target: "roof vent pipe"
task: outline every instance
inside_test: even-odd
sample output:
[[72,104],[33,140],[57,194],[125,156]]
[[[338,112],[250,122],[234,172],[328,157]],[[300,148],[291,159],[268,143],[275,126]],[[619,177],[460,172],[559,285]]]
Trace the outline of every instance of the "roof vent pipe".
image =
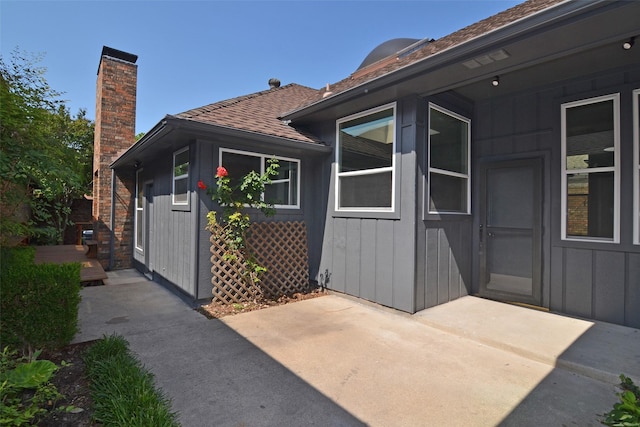
[[280,80],[276,78],[270,78],[268,82],[270,89],[272,89],[279,88],[281,84]]
[[324,98],[331,96],[334,93],[330,91],[330,86],[328,82],[326,85],[325,91],[322,96]]

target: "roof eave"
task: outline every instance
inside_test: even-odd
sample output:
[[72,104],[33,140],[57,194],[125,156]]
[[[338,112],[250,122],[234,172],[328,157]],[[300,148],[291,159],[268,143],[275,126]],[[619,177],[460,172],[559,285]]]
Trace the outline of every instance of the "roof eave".
[[332,151],[332,148],[323,144],[304,141],[252,131],[208,123],[171,116],[167,116],[170,120],[173,127],[178,130],[183,130],[198,133],[209,134],[213,133],[221,135],[246,138],[249,134],[251,140],[271,143],[283,147],[301,149],[305,151],[320,153],[327,153]]
[[486,50],[504,43],[509,40],[536,31],[540,28],[589,10],[597,8],[608,0],[599,0],[583,1],[567,0],[524,17],[486,33],[450,47],[390,72],[357,85],[344,91],[291,111],[282,115],[283,119],[295,121],[306,116],[346,102],[368,93],[408,79],[416,75],[425,73],[431,69],[458,62],[474,52]]
[[307,142],[293,139],[275,136],[197,121],[178,117],[170,115],[166,115],[156,126],[115,160],[110,164],[110,168],[115,169],[121,168],[134,161],[140,154],[161,137],[175,130],[181,130],[189,132],[205,134],[214,134],[236,137],[241,137],[245,140],[249,134],[251,140],[269,143],[283,147],[299,149],[308,152],[321,154],[331,152],[332,148],[323,144]]
[[167,124],[167,119],[172,116],[167,115],[164,119],[160,120],[156,125],[139,140],[137,141],[109,165],[111,169],[116,169],[123,166],[128,162],[135,159],[136,155],[150,145],[156,140],[165,135],[172,130]]

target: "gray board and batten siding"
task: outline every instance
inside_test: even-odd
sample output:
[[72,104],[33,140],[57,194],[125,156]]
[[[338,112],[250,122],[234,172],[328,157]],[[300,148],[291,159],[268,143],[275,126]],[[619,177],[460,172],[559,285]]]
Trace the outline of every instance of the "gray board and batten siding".
[[[281,213],[273,220],[304,219],[309,229],[310,275],[326,287],[411,313],[470,294],[482,293],[481,273],[486,266],[481,255],[482,201],[487,188],[483,173],[498,163],[514,165],[537,164],[534,177],[539,215],[531,229],[540,236],[533,249],[539,305],[556,311],[640,328],[640,245],[633,243],[633,168],[632,91],[640,89],[640,64],[637,60],[637,48],[623,51],[620,41],[640,32],[633,14],[639,9],[635,2],[561,2],[557,7],[444,50],[423,61],[379,77],[287,115],[293,126],[302,126],[330,146],[324,151],[313,154],[293,145],[277,147],[281,156],[300,158],[302,171],[302,209]],[[620,96],[619,242],[562,240],[562,153],[561,104],[613,93]],[[154,221],[156,227],[174,227],[173,238],[155,242],[151,262],[157,275],[163,267],[177,271],[162,277],[197,298],[209,298],[211,289],[208,233],[204,229],[207,213],[213,203],[192,190],[190,210],[177,211],[168,205],[171,185],[171,151],[190,144],[194,173],[190,177],[189,189],[194,189],[199,178],[213,175],[220,146],[264,153],[260,147],[272,140],[256,133],[235,139],[203,128],[191,134],[176,131],[159,141],[152,159],[143,159],[144,178],[154,184]],[[395,210],[391,212],[347,212],[335,210],[336,168],[335,152],[337,120],[394,102],[396,109],[394,167]],[[428,214],[428,102],[471,120],[471,214]],[[502,62],[469,70],[462,61],[496,48],[510,52]],[[498,72],[501,80],[498,86],[489,84]],[[158,228],[158,234],[168,234],[166,229]]]
[[[395,218],[348,215],[335,211],[334,172],[330,186],[320,272],[329,288],[409,312],[444,303],[465,295],[479,293],[479,197],[481,193],[479,172],[485,162],[539,159],[541,166],[541,237],[538,260],[540,267],[541,305],[554,311],[636,327],[640,327],[640,247],[632,243],[632,160],[631,92],[640,85],[640,70],[637,64],[541,87],[523,87],[521,91],[500,97],[494,96],[470,98],[447,95],[439,99],[437,95],[428,100],[471,118],[472,184],[472,215],[425,216],[426,158],[426,99],[407,97],[397,102],[397,127],[396,168],[399,203]],[[561,240],[560,183],[560,107],[563,102],[621,92],[621,198],[621,243],[580,242]],[[323,139],[335,142],[335,135],[327,132]]]
[[[311,154],[302,150],[283,149],[262,142],[222,137],[218,137],[214,140],[198,139],[195,145],[200,173],[199,177],[195,177],[193,189],[198,179],[208,180],[207,185],[213,184],[217,166],[220,149],[231,149],[249,152],[293,158],[300,160],[301,185],[299,209],[277,208],[274,216],[268,218],[258,211],[248,211],[253,222],[276,221],[305,221],[307,232],[310,278],[316,277],[318,272],[324,213],[326,208],[322,200],[326,200],[326,184],[323,180],[326,175],[322,173],[323,158],[327,153],[320,152]],[[198,288],[197,299],[211,298],[212,284],[210,241],[210,232],[206,230],[208,211],[219,209],[204,191],[199,191],[198,203],[198,262],[201,266],[198,270]]]
[[[540,304],[550,310],[632,326],[640,327],[640,246],[633,243],[633,178],[632,91],[640,88],[640,74],[637,47],[623,48],[621,43],[638,34],[637,2],[562,2],[539,13],[450,47],[402,68],[353,85],[345,79],[346,90],[286,116],[324,129],[316,135],[336,147],[335,120],[392,102],[397,102],[396,188],[399,208],[392,216],[335,212],[335,169],[332,173],[320,270],[328,287],[410,312],[451,300],[467,293],[480,292],[480,225],[481,169],[492,162],[535,163],[541,213],[534,227],[541,235],[535,247]],[[561,107],[563,103],[620,92],[621,145],[620,150],[620,242],[562,240]],[[472,168],[471,215],[431,217],[425,214],[427,179],[425,104],[411,112],[409,94],[425,98],[455,95],[463,109],[470,104]],[[493,51],[506,53],[508,59],[482,67],[465,67],[464,60]],[[490,83],[499,74],[498,87]],[[456,112],[455,106],[444,107]]]
[[[153,144],[164,147],[141,156],[139,183],[153,183],[151,216],[148,220],[149,243],[143,252],[134,248],[134,263],[136,268],[147,273],[159,282],[174,286],[189,299],[202,300],[210,299],[212,295],[211,270],[210,233],[207,229],[207,212],[220,209],[205,191],[198,189],[197,182],[202,179],[208,186],[215,185],[215,175],[221,148],[293,158],[300,160],[301,185],[299,209],[277,208],[275,217],[267,218],[259,212],[249,212],[253,221],[304,221],[307,229],[310,277],[317,276],[321,244],[327,187],[322,169],[325,163],[322,157],[328,155],[328,149],[306,150],[298,146],[279,146],[263,140],[232,136],[196,133],[183,130],[173,130]],[[189,151],[188,206],[176,206],[172,204],[172,181],[173,153],[188,147]]]
[[[415,311],[445,303],[470,294],[472,282],[471,272],[472,254],[471,238],[472,234],[472,214],[429,214],[429,202],[427,197],[429,157],[428,148],[428,108],[431,103],[468,119],[472,118],[473,105],[466,99],[451,93],[445,93],[427,97],[419,102],[416,115],[419,124],[416,148],[418,155],[418,178],[419,186],[415,195],[419,216],[416,226],[416,245],[418,253],[416,260],[417,275]],[[471,131],[473,136],[474,125],[472,120]]]
[[[196,216],[193,207],[196,200],[194,193],[189,194],[189,207],[176,209],[172,206],[172,173],[173,151],[169,150],[157,153],[153,157],[145,160],[142,165],[142,170],[139,174],[139,183],[153,182],[153,194],[149,197],[153,204],[147,217],[148,243],[142,252],[134,247],[134,255],[135,265],[140,271],[147,272],[157,281],[174,284],[181,292],[187,295],[195,295],[197,283],[194,279],[196,238],[194,231],[196,226]],[[194,160],[191,154],[189,160]]]
[[[279,151],[279,155],[300,158],[302,174],[301,210],[281,210],[273,220],[306,220],[309,238],[310,276],[329,288],[409,312],[437,305],[479,291],[479,182],[478,175],[482,164],[487,161],[542,158],[543,172],[541,268],[542,306],[555,311],[639,327],[640,317],[640,247],[631,243],[632,225],[632,140],[629,126],[622,126],[621,239],[620,244],[564,241],[560,239],[560,129],[560,104],[569,100],[584,99],[607,93],[621,92],[621,115],[627,124],[630,119],[630,91],[640,84],[640,70],[636,66],[591,78],[576,79],[557,85],[529,89],[508,96],[469,100],[453,97],[407,97],[397,102],[396,192],[398,208],[393,218],[358,217],[334,212],[334,174],[324,173],[335,165],[332,153],[321,156]],[[205,299],[211,296],[209,233],[205,230],[206,214],[214,204],[201,194],[190,193],[191,206],[188,210],[171,209],[172,148],[143,161],[140,181],[153,183],[153,217],[150,225],[161,232],[152,232],[147,255],[155,280],[170,282],[195,299]],[[427,100],[472,118],[472,215],[432,217],[425,214]],[[259,143],[247,141],[240,147],[236,141],[191,140],[191,189],[201,177],[214,176],[218,151],[221,146],[260,152]],[[320,128],[325,141],[336,139],[334,122]],[[146,255],[134,250],[134,256],[140,269]]]
[[[396,102],[396,122],[395,185],[395,213],[382,212],[378,213],[341,212],[335,210],[335,172],[332,168],[320,271],[324,275],[319,281],[331,289],[409,312],[415,312],[416,254],[416,243],[415,234],[417,211],[415,200],[417,182],[416,173],[416,136],[424,131],[424,124],[417,121],[419,98],[411,96]],[[335,131],[323,136],[335,144]]]
[[[577,78],[556,85],[530,89],[513,95],[476,100],[473,120],[474,128],[472,140],[474,193],[480,195],[480,184],[477,178],[480,165],[488,161],[539,158],[543,161],[542,240],[542,306],[558,312],[640,328],[640,247],[632,243],[633,225],[633,185],[632,172],[633,144],[631,110],[631,92],[640,86],[640,67],[636,65],[590,77]],[[620,224],[620,243],[561,240],[561,135],[560,124],[562,103],[620,92],[621,137]],[[478,292],[479,262],[475,257],[473,267],[473,292]],[[473,233],[473,248],[476,253],[479,247],[478,233]],[[479,218],[474,214],[474,231],[479,229]],[[480,201],[474,197],[473,208],[477,213]]]

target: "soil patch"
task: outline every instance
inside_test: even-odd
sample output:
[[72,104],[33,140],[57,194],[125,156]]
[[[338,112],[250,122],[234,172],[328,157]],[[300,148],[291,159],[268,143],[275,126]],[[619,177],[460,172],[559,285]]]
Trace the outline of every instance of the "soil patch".
[[299,301],[320,297],[329,294],[324,288],[314,288],[306,292],[295,293],[291,295],[285,295],[275,299],[261,299],[249,302],[229,304],[223,304],[214,302],[201,306],[197,309],[200,313],[211,319],[224,317],[267,308],[292,303]]
[[[36,425],[46,427],[87,427],[100,425],[92,421],[92,408],[93,402],[90,396],[89,381],[85,374],[85,366],[82,358],[84,353],[95,341],[69,345],[57,350],[43,351],[39,359],[53,361],[59,368],[50,381],[65,398],[55,403],[55,407],[50,408],[50,413]],[[74,406],[71,412],[65,412],[54,409],[63,406]]]

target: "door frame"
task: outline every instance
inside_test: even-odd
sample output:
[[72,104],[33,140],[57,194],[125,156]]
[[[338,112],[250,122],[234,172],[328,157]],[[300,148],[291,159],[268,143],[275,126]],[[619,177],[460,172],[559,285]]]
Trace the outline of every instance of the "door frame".
[[145,217],[144,220],[144,247],[145,249],[143,254],[144,258],[144,274],[147,278],[152,279],[153,273],[152,242],[152,234],[156,225],[152,223],[154,218],[153,214],[154,184],[153,180],[148,180],[143,182],[144,212]]
[[[479,195],[474,204],[477,212],[474,223],[475,261],[474,288],[476,293],[480,296],[507,302],[518,302],[543,307],[549,307],[549,289],[548,272],[549,258],[548,249],[549,239],[547,233],[549,221],[549,206],[548,202],[549,186],[549,152],[534,152],[507,156],[498,156],[480,159],[478,166],[478,176],[476,190]],[[522,297],[515,294],[484,289],[483,276],[486,272],[486,250],[487,234],[486,225],[487,169],[499,167],[513,167],[519,165],[532,166],[534,171],[534,180],[537,184],[537,190],[534,196],[534,206],[539,206],[537,222],[534,226],[535,235],[532,259],[534,287],[534,293],[530,298]]]

